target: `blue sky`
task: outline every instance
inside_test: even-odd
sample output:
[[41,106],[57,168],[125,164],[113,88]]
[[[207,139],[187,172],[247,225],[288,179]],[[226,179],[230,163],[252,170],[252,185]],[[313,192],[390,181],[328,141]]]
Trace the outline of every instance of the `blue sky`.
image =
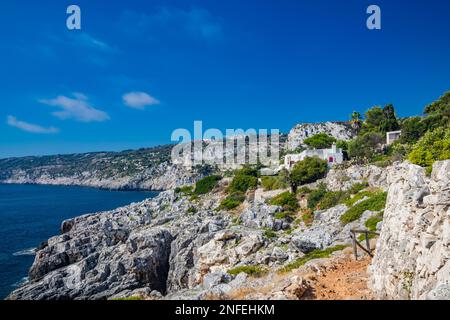
[[[450,89],[450,25],[448,0],[414,1],[310,0],[306,1],[282,0],[159,1],[53,0],[34,1],[4,0],[0,2],[0,157],[109,150],[120,150],[169,143],[172,131],[177,128],[193,129],[193,120],[202,120],[204,127],[224,130],[228,128],[277,128],[286,133],[295,123],[346,119],[353,110],[364,111],[374,105],[394,104],[400,116],[420,114],[424,106]],[[372,32],[366,28],[366,8],[371,4],[380,5],[382,12],[382,30]],[[69,31],[66,27],[66,9],[71,4],[80,5],[82,12],[82,31]]]

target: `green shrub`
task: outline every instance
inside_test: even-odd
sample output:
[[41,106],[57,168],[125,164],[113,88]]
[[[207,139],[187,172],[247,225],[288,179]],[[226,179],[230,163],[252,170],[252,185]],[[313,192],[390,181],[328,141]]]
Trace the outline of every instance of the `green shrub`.
[[255,189],[257,186],[258,180],[256,176],[242,175],[240,174],[235,176],[230,184],[229,188],[229,192],[233,193],[234,192],[245,192],[251,189]]
[[351,195],[356,194],[369,186],[368,182],[363,182],[361,183],[357,183],[353,185],[352,186],[348,191]]
[[301,258],[298,259],[287,265],[279,270],[279,272],[283,272],[282,273],[291,271],[300,267],[310,261],[314,259],[327,258],[329,258],[333,252],[340,251],[346,248],[346,246],[344,245],[336,245],[338,246],[331,247],[324,250],[315,250],[311,252],[306,254]]
[[238,266],[240,267],[236,267],[227,271],[228,274],[235,276],[241,273],[245,273],[251,276],[258,277],[264,275],[267,271],[261,267],[259,266]]
[[348,144],[348,153],[351,158],[358,159],[363,159],[372,160],[373,157],[379,153],[381,145],[384,143],[384,136],[376,132],[369,132],[360,136],[359,136],[352,140]]
[[426,133],[414,146],[408,157],[410,162],[421,166],[426,167],[428,172],[431,172],[431,168],[434,162],[439,160],[443,160],[450,159],[450,128],[442,128],[442,127]]
[[279,176],[269,177],[266,176],[261,178],[261,183],[263,187],[266,191],[282,189],[288,188],[288,181]]
[[277,236],[276,232],[275,232],[272,230],[268,228],[266,228],[264,232],[264,237],[268,239],[276,238]]
[[347,224],[354,221],[359,219],[365,211],[369,210],[372,211],[379,211],[384,209],[386,203],[387,193],[385,192],[379,192],[374,195],[370,198],[363,201],[347,210],[340,218],[340,219],[343,224]]
[[322,178],[326,175],[328,167],[327,161],[320,159],[316,157],[308,157],[301,161],[297,162],[291,171],[290,176],[290,184],[294,187],[295,191],[297,187],[308,183],[312,183]]
[[343,151],[347,151],[348,149],[348,142],[344,140],[338,140],[336,143],[337,148],[339,148],[343,150]]
[[178,187],[174,189],[175,193],[179,194],[188,195],[192,195],[193,193],[193,187],[191,186],[186,186],[182,187]]
[[311,189],[305,186],[303,187],[302,187],[297,190],[297,194],[300,195],[307,195],[311,193],[312,191]]
[[353,206],[356,202],[366,197],[372,197],[377,192],[367,191],[362,191],[351,197],[342,202],[349,207]]
[[297,199],[295,195],[289,192],[284,192],[275,197],[269,201],[269,204],[273,205],[280,206],[286,211],[296,211],[299,207]]
[[314,220],[314,215],[312,211],[310,210],[304,210],[301,216],[301,220],[303,221],[306,226],[311,226]]
[[379,213],[369,218],[365,223],[366,228],[370,231],[376,231],[377,224],[383,220],[383,213]]
[[240,175],[249,176],[258,177],[258,169],[254,167],[250,166],[244,166],[244,167],[240,169],[235,171],[235,176],[242,176]]
[[424,111],[427,115],[437,114],[448,117],[450,117],[450,91],[448,91],[441,97],[436,101],[427,106],[426,107]]
[[333,145],[332,144],[336,142],[335,138],[325,133],[321,133],[314,135],[304,140],[304,143],[309,146],[316,149],[325,149],[329,148]]
[[311,191],[309,194],[307,202],[308,208],[312,209],[312,210],[316,209],[318,204],[322,199],[328,191],[327,190],[326,185],[322,184],[320,184],[318,189]]
[[191,214],[197,213],[197,209],[194,207],[192,206],[188,208],[187,213],[193,213]]
[[221,210],[232,210],[236,208],[242,203],[244,202],[246,197],[243,193],[239,192],[236,192],[229,195],[224,199],[221,202],[218,209]]
[[217,184],[217,182],[221,180],[221,177],[217,175],[213,175],[204,178],[198,181],[195,186],[194,193],[197,195],[201,195],[206,194],[210,192],[214,189]]
[[325,210],[335,206],[339,204],[345,199],[347,198],[347,193],[342,191],[336,191],[332,192],[327,192],[317,204],[317,208],[320,210]]
[[424,135],[427,129],[423,120],[422,122],[422,117],[412,117],[406,119],[402,121],[401,126],[402,132],[399,141],[403,144],[411,144],[415,143]]

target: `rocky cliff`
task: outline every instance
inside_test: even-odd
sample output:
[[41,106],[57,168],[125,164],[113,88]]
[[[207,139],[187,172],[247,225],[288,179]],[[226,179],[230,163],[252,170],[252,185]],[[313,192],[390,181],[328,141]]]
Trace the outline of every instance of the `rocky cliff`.
[[[305,225],[300,219],[282,213],[282,207],[268,205],[265,200],[284,190],[265,192],[261,189],[248,193],[246,202],[235,213],[217,210],[229,180],[223,179],[213,192],[195,199],[170,191],[162,192],[158,197],[111,211],[86,215],[62,222],[61,235],[51,238],[37,253],[26,284],[12,293],[8,299],[101,299],[137,295],[148,297],[171,299],[201,299],[212,297],[226,298],[236,290],[243,290],[246,284],[246,274],[239,273],[232,275],[229,271],[238,268],[255,268],[269,273],[268,282],[280,269],[293,263],[315,250],[322,250],[338,245],[349,243],[348,232],[350,228],[360,228],[375,213],[367,210],[358,220],[346,225],[341,225],[340,218],[348,209],[346,205],[339,205],[329,209],[315,212],[313,225]],[[268,292],[266,297],[279,298],[290,298],[293,294]],[[286,279],[298,283],[294,276]]]
[[107,152],[65,155],[34,157],[0,159],[0,183],[35,184],[64,185],[76,185],[119,190],[123,189],[168,190],[182,185],[191,184],[210,171],[199,168],[192,170],[179,165],[172,164],[170,160],[170,153],[173,146],[168,145],[154,148],[120,152]]
[[370,285],[378,298],[399,299],[450,299],[450,160],[434,163],[431,177],[427,177],[423,168],[406,163],[399,164],[391,169],[388,175],[389,190],[380,239],[377,244],[376,253],[370,268]]
[[289,133],[288,138],[288,150],[294,150],[299,147],[302,146],[305,139],[319,133],[325,133],[336,138],[338,140],[348,140],[352,139],[356,135],[350,124],[346,122],[326,122],[322,123],[317,123],[299,124],[293,127]]
[[[194,166],[191,162],[194,153],[185,153],[185,156],[172,163],[171,154],[173,145],[166,145],[150,148],[117,152],[102,152],[79,154],[32,157],[0,159],[0,183],[35,184],[66,185],[76,185],[110,189],[119,189],[169,190],[179,186],[191,184],[206,174],[211,174],[211,167],[221,171],[235,170],[243,164],[237,159],[238,155],[248,162],[249,155],[253,155],[256,163],[256,155],[260,155],[261,161],[266,158],[261,156],[270,153],[266,150],[270,144],[270,137],[269,144],[249,139],[242,144],[227,140],[227,144],[233,145],[233,149],[226,149],[221,141],[203,141],[202,150],[202,158],[211,166]],[[293,149],[303,144],[304,139],[312,135],[323,132],[331,135],[338,139],[347,140],[353,137],[354,133],[350,125],[345,122],[326,122],[313,124],[298,124],[290,132],[288,136],[283,134],[279,136],[280,150]],[[280,161],[276,160],[265,164],[269,166],[278,166]],[[223,163],[225,157],[227,162]]]
[[[61,227],[61,235],[51,238],[37,253],[26,284],[13,292],[7,299],[108,299],[138,295],[152,299],[206,299],[210,298],[281,299],[300,299],[310,288],[324,286],[310,279],[320,279],[325,271],[341,267],[356,266],[361,273],[363,264],[353,263],[350,257],[338,253],[331,255],[338,260],[318,259],[302,265],[313,257],[318,257],[337,246],[350,244],[349,230],[365,228],[367,220],[382,215],[382,210],[364,210],[356,220],[343,225],[341,217],[353,206],[358,206],[372,191],[362,191],[362,196],[352,204],[340,203],[328,209],[315,211],[312,223],[306,225],[301,216],[285,215],[282,207],[269,205],[266,201],[284,190],[248,192],[245,202],[236,211],[228,212],[217,209],[230,180],[224,178],[211,193],[194,198],[170,191],[162,192],[158,197],[111,211],[91,214],[64,221]],[[450,160],[436,163],[431,177],[427,177],[423,168],[405,162],[383,169],[370,166],[360,166],[334,171],[328,179],[329,186],[346,188],[349,179],[335,179],[347,175],[354,183],[371,179],[370,190],[376,186],[389,190],[383,223],[377,223],[377,229],[382,228],[375,255],[370,268],[370,286],[376,298],[403,299],[426,299],[449,298],[449,250]],[[265,273],[261,278],[248,277],[253,272]],[[364,293],[361,297],[372,297],[363,285]],[[279,270],[295,270],[280,275]],[[302,278],[312,273],[309,281]],[[347,288],[356,295],[357,289]],[[355,282],[359,286],[365,278]]]

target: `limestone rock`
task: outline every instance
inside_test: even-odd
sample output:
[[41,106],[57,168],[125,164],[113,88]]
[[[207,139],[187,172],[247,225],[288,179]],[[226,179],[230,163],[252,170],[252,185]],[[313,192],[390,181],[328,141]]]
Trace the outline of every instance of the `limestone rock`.
[[450,160],[434,163],[431,178],[426,177],[424,169],[415,165],[404,163],[397,165],[390,170],[388,177],[389,189],[387,202],[380,236],[376,249],[376,253],[370,268],[370,284],[375,294],[380,298],[397,299],[417,299],[448,298],[447,290],[450,283],[450,191]]

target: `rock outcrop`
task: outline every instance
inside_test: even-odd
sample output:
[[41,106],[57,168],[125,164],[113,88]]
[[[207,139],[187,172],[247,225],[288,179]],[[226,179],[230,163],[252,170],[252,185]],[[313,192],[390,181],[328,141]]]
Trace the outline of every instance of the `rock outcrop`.
[[371,187],[375,187],[387,190],[389,185],[387,179],[388,173],[396,165],[385,168],[378,167],[374,165],[355,165],[344,168],[336,167],[331,169],[326,178],[325,181],[329,190],[334,191],[343,191],[347,190],[356,183],[367,182]]
[[[228,298],[247,290],[249,282],[258,289],[280,280],[277,271],[296,262],[312,251],[350,243],[349,230],[365,228],[366,220],[382,213],[367,210],[355,221],[344,225],[340,218],[349,208],[343,203],[326,210],[315,211],[312,225],[306,225],[299,216],[286,214],[281,207],[269,205],[266,201],[284,190],[248,192],[246,200],[235,213],[218,210],[227,182],[224,178],[214,191],[196,198],[171,191],[161,192],[157,197],[111,211],[85,215],[64,221],[61,226],[61,235],[51,238],[37,250],[36,257],[29,273],[29,282],[12,292],[8,299],[109,299],[137,295],[152,299],[187,299]],[[431,177],[427,177],[423,168],[403,162],[384,169],[372,166],[333,170],[327,180],[331,189],[349,188],[352,183],[368,181],[370,185],[388,189],[388,198],[383,221],[377,227],[382,229],[370,272],[370,285],[377,297],[395,299],[437,299],[449,297],[450,241],[450,160],[435,163]],[[288,273],[273,290],[262,295],[257,289],[245,298],[294,299],[302,298],[311,283]],[[267,276],[261,279],[250,277],[239,271],[247,269],[268,272]],[[328,260],[320,259],[306,263],[305,268],[321,270],[317,265]],[[343,174],[349,178],[340,180],[336,177]]]
[[388,177],[389,189],[381,235],[376,248],[376,254],[370,267],[370,286],[378,298],[389,299],[450,299],[450,160],[435,163],[430,179],[427,177],[423,168],[407,163],[398,164],[390,170]]
[[325,122],[323,123],[319,123],[299,124],[292,128],[288,136],[288,146],[287,144],[289,150],[294,150],[299,147],[304,145],[304,140],[316,134],[321,133],[325,133],[329,135],[334,137],[339,140],[348,140],[352,139],[356,135],[350,124],[345,122]]

